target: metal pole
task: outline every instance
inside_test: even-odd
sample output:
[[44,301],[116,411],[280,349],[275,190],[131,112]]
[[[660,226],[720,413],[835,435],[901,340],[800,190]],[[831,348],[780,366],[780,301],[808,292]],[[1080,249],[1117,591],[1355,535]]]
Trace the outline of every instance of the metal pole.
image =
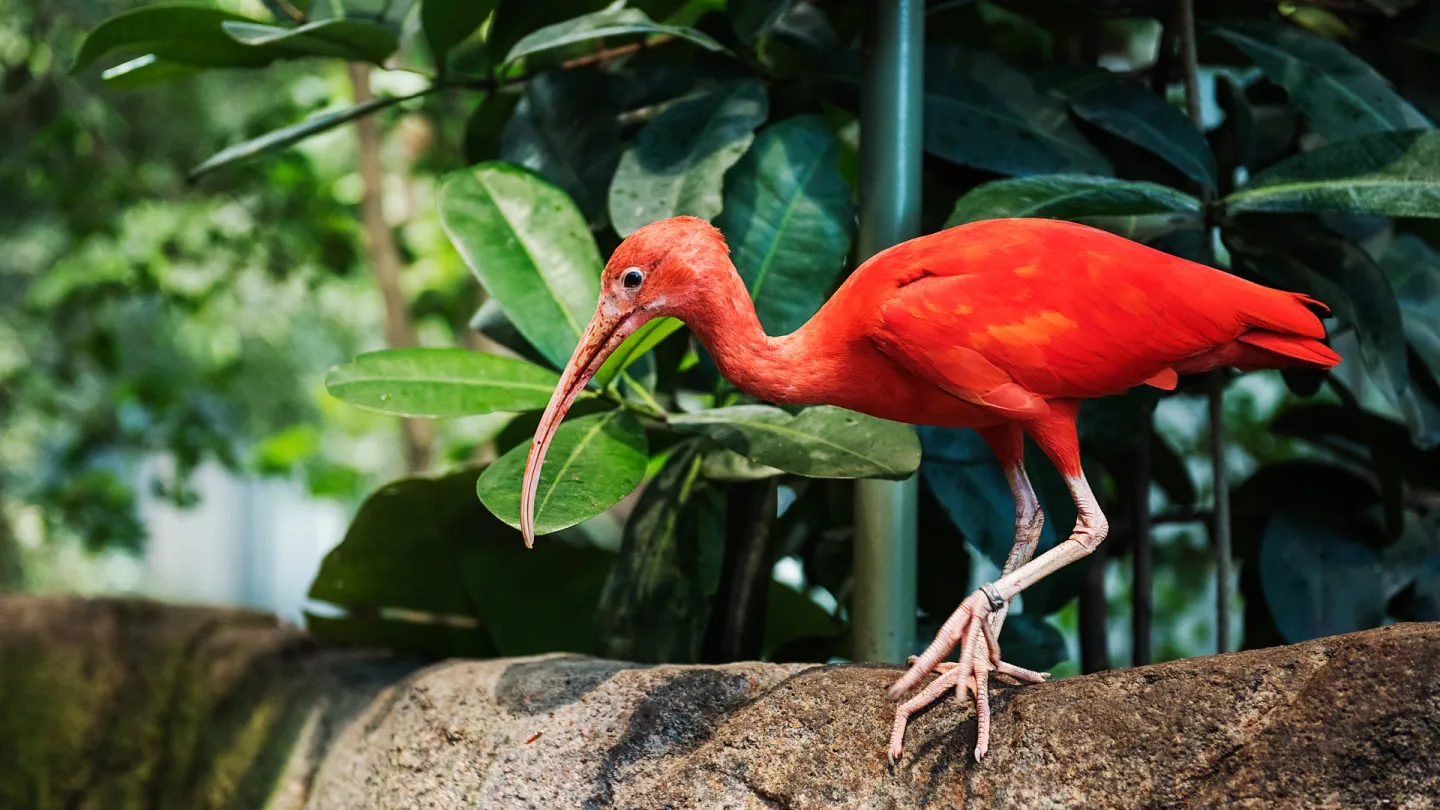
[[[888,247],[919,235],[923,96],[924,0],[869,0],[862,38],[859,255],[864,259]],[[916,545],[917,477],[901,482],[870,480],[857,482],[853,612],[854,660],[900,662],[913,652],[916,614]]]

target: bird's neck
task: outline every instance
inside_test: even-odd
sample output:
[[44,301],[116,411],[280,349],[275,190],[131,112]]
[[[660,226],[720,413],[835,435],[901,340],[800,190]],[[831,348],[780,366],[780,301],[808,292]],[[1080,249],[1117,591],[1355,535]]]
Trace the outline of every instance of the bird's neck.
[[693,302],[695,309],[683,318],[715,361],[722,376],[745,393],[766,401],[785,404],[807,404],[820,401],[808,382],[809,375],[803,373],[808,354],[804,327],[791,335],[775,337],[766,334],[759,320],[749,293],[738,273],[728,259],[719,259],[720,266],[711,268],[712,283],[706,293]]

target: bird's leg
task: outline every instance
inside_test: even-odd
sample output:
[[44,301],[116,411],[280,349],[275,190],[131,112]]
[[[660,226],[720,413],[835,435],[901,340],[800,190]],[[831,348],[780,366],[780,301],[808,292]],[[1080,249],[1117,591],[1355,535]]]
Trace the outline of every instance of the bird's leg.
[[[1019,424],[1009,423],[1005,425],[976,429],[1000,461],[1016,505],[1016,511],[1014,543],[1002,570],[1002,576],[1012,572],[1031,559],[1036,549],[1043,528],[1044,514],[1024,467],[1023,430]],[[1012,600],[1007,599],[1004,607],[990,614],[988,619],[994,636],[999,637]],[[943,674],[956,666],[956,662],[939,661],[934,668],[935,673]],[[913,664],[919,657],[911,655],[906,664]]]
[[[897,699],[920,682],[957,644],[961,645],[960,663],[932,682],[925,690],[898,708],[891,734],[890,758],[892,762],[900,755],[906,722],[913,713],[953,687],[961,697],[972,682],[977,693],[977,708],[988,705],[988,699],[979,699],[978,694],[989,678],[976,677],[980,668],[1010,674],[1022,680],[1037,682],[1049,676],[1005,664],[999,660],[999,649],[993,633],[986,632],[990,616],[1001,611],[1011,598],[1033,583],[1092,552],[1105,537],[1109,527],[1081,470],[1074,418],[1079,403],[1051,401],[1052,413],[1028,425],[1038,444],[1062,472],[1076,504],[1079,519],[1072,534],[1065,542],[1003,574],[968,597],[945,623],[931,645],[913,662],[907,672],[890,689],[890,697]],[[975,755],[978,762],[988,749],[988,721],[980,723]],[[984,643],[988,654],[977,654],[976,648]]]

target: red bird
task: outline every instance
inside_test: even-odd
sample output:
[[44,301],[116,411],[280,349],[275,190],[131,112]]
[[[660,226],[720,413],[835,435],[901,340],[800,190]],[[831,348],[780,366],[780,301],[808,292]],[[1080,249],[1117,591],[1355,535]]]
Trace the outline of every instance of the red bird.
[[[1322,342],[1326,333],[1315,312],[1326,307],[1305,295],[1273,290],[1087,226],[1043,219],[988,220],[964,225],[895,245],[862,264],[805,326],[785,337],[765,335],[721,233],[702,219],[679,217],[644,226],[622,242],[603,271],[600,303],[542,417],[530,450],[522,493],[522,526],[527,545],[533,542],[533,501],[546,449],[567,409],[607,356],[644,322],[663,315],[678,318],[693,330],[729,381],[753,397],[779,404],[830,404],[894,421],[976,429],[1005,468],[1016,503],[1016,538],[1000,578],[967,597],[888,694],[897,700],[934,670],[941,675],[896,710],[889,754],[898,758],[908,717],[952,688],[975,696],[978,721],[977,761],[989,747],[988,678],[993,671],[1036,683],[1049,676],[1002,663],[997,639],[1011,599],[1033,583],[1093,551],[1106,536],[1107,524],[1082,470],[1075,424],[1080,402],[1146,384],[1172,390],[1179,375],[1232,366],[1243,370],[1335,366],[1341,358]],[[1044,520],[1023,465],[1023,437],[1027,432],[1064,476],[1078,510],[1078,522],[1067,540],[1032,560]],[[941,662],[958,643],[959,663]]]

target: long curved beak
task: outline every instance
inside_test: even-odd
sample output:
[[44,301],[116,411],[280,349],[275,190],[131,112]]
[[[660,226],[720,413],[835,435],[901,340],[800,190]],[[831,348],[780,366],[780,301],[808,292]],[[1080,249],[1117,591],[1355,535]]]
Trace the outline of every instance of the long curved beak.
[[606,313],[607,302],[603,299],[581,338],[542,416],[529,452],[524,476],[521,503],[521,526],[526,548],[533,547],[535,532],[534,515],[535,499],[544,458],[554,435],[574,401],[606,359],[620,344],[649,319],[648,313],[638,309],[611,315]]

